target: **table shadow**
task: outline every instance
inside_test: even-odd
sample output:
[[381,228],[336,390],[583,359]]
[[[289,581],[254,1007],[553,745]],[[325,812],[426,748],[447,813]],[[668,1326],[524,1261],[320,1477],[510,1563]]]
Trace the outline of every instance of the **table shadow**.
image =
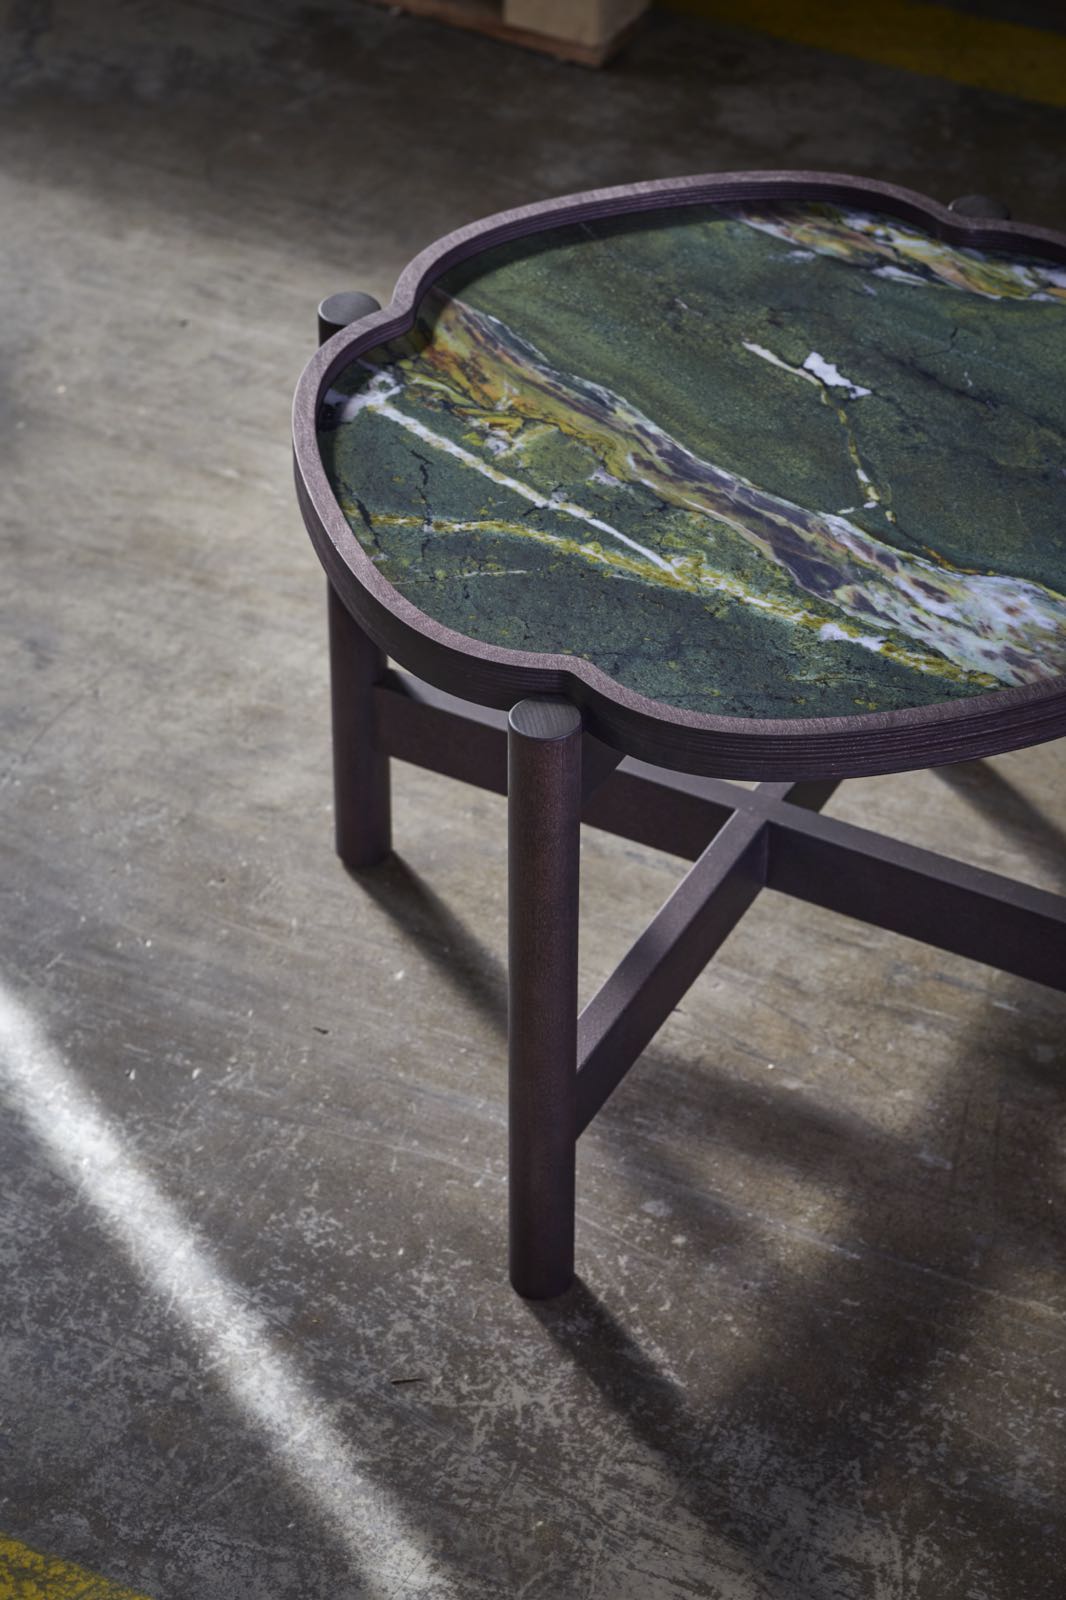
[[[772,1317],[727,1366],[722,1388],[701,1379],[700,1353],[688,1354],[693,1327],[678,1310],[679,1370],[695,1374],[693,1395],[665,1372],[584,1280],[557,1301],[528,1304],[530,1313],[671,1478],[678,1499],[715,1539],[726,1538],[776,1600],[830,1600],[898,1581],[898,1561],[908,1567],[908,1596],[956,1600],[979,1591],[992,1596],[1055,1594],[1064,1551],[1061,1522],[1038,1484],[1055,1466],[1019,1477],[1030,1442],[1013,1431],[1041,1418],[1017,1399],[1007,1417],[989,1401],[997,1389],[985,1361],[964,1370],[959,1352],[990,1337],[984,1323],[1013,1298],[993,1277],[983,1282],[973,1252],[997,1237],[1013,1268],[1030,1261],[1043,1270],[1066,1253],[1066,1224],[1034,1198],[1033,1176],[1055,1172],[1054,1117],[1028,1115],[1024,1156],[1013,1171],[998,1170],[962,1204],[945,1173],[942,1203],[923,1205],[907,1190],[924,1137],[935,1143],[935,1108],[900,1137],[871,1133],[820,1108],[805,1109],[789,1091],[739,1086],[694,1067],[721,1140],[734,1141],[766,1163],[827,1177],[839,1196],[846,1175],[846,1215],[828,1231],[820,1257],[807,1249],[775,1277],[787,1287],[762,1297]],[[670,1143],[639,1137],[649,1115],[635,1105],[611,1133],[610,1153],[635,1196],[693,1190],[706,1181]],[[693,1281],[750,1251],[754,1278],[766,1269],[757,1220],[709,1198],[695,1227],[685,1219],[686,1249],[697,1252]],[[1059,1098],[1064,1076],[1052,1084],[1033,1047],[1033,1019],[991,1011],[980,1031],[984,1045],[993,1034],[1001,1072],[1024,1074],[1040,1104]],[[1037,1312],[1010,1362],[1032,1387],[1041,1349],[1040,1316],[1047,1309],[1017,1296],[1017,1316]],[[721,1324],[707,1340],[707,1369],[721,1363]],[[664,1290],[653,1259],[647,1271],[657,1298]],[[937,1573],[914,1556],[926,1547]],[[970,1383],[985,1397],[969,1402]]]
[[1012,783],[1008,777],[984,761],[971,761],[942,766],[931,769],[942,782],[982,816],[1026,846],[1035,864],[1053,880],[1061,890],[1066,890],[1066,831],[1047,815]]
[[505,965],[466,925],[420,875],[395,853],[377,866],[367,869],[345,869],[350,877],[396,925],[415,948],[465,1001],[472,1003],[499,1036],[506,1038],[507,1018],[507,979]]
[[[559,1300],[526,1305],[564,1357],[596,1387],[614,1415],[669,1476],[677,1503],[741,1560],[761,1592],[775,1600],[839,1600],[844,1580],[889,1583],[891,1564],[928,1543],[942,1577],[915,1571],[910,1595],[963,1600],[981,1579],[990,1595],[1053,1593],[1065,1554],[1055,1540],[1052,1509],[968,1447],[942,1469],[930,1444],[937,1425],[922,1409],[944,1363],[979,1334],[983,1310],[1005,1296],[971,1267],[975,1242],[1008,1232],[1019,1259],[1043,1264],[1066,1253],[1066,1226],[1031,1204],[1031,1175],[1054,1171],[1053,1117],[1029,1117],[1025,1159],[1008,1181],[1000,1170],[970,1209],[945,1203],[928,1212],[909,1195],[920,1153],[937,1145],[936,1107],[898,1135],[872,1128],[849,1110],[811,1104],[782,1085],[750,1081],[678,1060],[653,1044],[636,1067],[625,1110],[611,1107],[610,1154],[638,1206],[649,1193],[684,1191],[700,1222],[685,1229],[698,1273],[715,1269],[718,1253],[751,1250],[753,1278],[760,1273],[760,1218],[732,1207],[672,1142],[642,1136],[662,1119],[662,1076],[683,1123],[686,1098],[708,1107],[708,1137],[748,1153],[766,1169],[815,1177],[847,1195],[846,1215],[827,1237],[825,1253],[773,1300],[773,1318],[709,1403],[666,1372],[603,1298],[581,1279]],[[502,1037],[506,1029],[506,968],[402,858],[393,857],[375,869],[350,874],[465,999],[471,1001]],[[974,1031],[974,1044],[1000,1064],[983,1070],[1024,1076],[1039,1096],[1059,1098],[1063,1073],[1048,1066],[1035,1035],[1047,1021],[1026,1013],[1023,1006],[988,1011]],[[967,1093],[957,1081],[969,1056],[964,1040],[954,1053],[962,1065],[937,1086],[938,1101]],[[1017,1441],[987,1418],[994,1449],[1009,1462]],[[1019,796],[1015,823],[1032,837],[1028,802]],[[916,1451],[929,1482],[914,1488]],[[903,1201],[886,1226],[886,1195]],[[720,1327],[707,1340],[707,1364],[713,1363]],[[1044,849],[1058,832],[1042,818]],[[948,1482],[949,1467],[965,1481]]]

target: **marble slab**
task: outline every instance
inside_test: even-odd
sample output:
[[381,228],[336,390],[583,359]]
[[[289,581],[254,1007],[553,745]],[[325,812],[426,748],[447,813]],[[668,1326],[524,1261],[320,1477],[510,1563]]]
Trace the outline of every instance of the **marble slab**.
[[515,649],[586,657],[619,682],[672,706],[722,715],[769,717],[837,716],[931,704],[1066,674],[1066,267],[953,247],[896,218],[811,202],[701,205],[561,228],[484,253],[438,281],[423,301],[412,334],[359,358],[334,382],[320,414],[319,447],[345,518],[385,577],[423,612],[470,638]]

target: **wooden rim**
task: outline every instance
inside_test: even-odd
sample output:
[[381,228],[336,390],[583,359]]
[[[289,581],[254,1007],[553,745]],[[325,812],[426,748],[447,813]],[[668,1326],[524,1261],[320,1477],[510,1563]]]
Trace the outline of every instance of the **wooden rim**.
[[411,329],[426,291],[451,267],[503,243],[574,223],[685,205],[789,198],[850,204],[909,220],[948,244],[981,249],[1008,249],[1066,263],[1066,235],[1020,224],[962,217],[920,194],[896,186],[842,175],[811,172],[749,172],[660,180],[591,191],[505,211],[451,233],[418,254],[402,272],[389,307],[342,329],[318,350],[301,375],[294,399],[293,430],[297,495],[307,529],[330,581],[353,616],[390,656],[429,682],[470,701],[506,709],[526,696],[561,695],[580,706],[589,731],[619,749],[666,767],[717,776],[764,779],[874,774],[976,758],[1049,740],[1066,733],[1066,676],[921,707],[826,718],[765,719],[692,713],[640,695],[581,658],[512,650],[474,640],[441,624],[409,602],[382,576],[353,533],[332,492],[317,446],[317,420],[324,395],[336,375],[362,353]]

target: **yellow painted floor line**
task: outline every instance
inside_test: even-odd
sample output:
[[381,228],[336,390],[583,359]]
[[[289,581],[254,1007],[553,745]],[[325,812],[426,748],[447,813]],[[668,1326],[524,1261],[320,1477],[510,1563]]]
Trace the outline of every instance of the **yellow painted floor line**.
[[1054,106],[1066,107],[1066,35],[1010,22],[970,15],[943,5],[917,3],[913,0],[782,0],[669,0],[670,9],[794,42],[986,90]]
[[0,1600],[147,1600],[144,1596],[66,1561],[41,1554],[18,1542],[0,1534]]

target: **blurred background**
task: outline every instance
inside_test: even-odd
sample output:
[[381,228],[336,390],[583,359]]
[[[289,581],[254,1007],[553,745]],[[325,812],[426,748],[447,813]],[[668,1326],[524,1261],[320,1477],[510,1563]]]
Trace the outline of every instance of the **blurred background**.
[[[504,803],[424,772],[396,769],[396,857],[352,882],[332,854],[324,587],[291,493],[289,407],[324,294],[360,288],[385,301],[405,261],[439,235],[501,208],[590,187],[686,173],[781,167],[839,171],[904,184],[942,201],[975,192],[1000,198],[1019,222],[1066,227],[1066,19],[1052,0],[613,4],[202,0],[8,0],[0,33],[0,1089],[0,1595],[270,1600],[416,1596],[553,1600],[1054,1600],[1063,1570],[1062,1162],[1066,1010],[1053,992],[764,894],[580,1145],[578,1286],[558,1304],[522,1304],[504,1280]],[[1065,889],[1066,791],[1061,743],[984,763],[844,785],[832,812],[1051,889]],[[589,831],[584,847],[583,993],[600,982],[676,881],[682,863]]]

